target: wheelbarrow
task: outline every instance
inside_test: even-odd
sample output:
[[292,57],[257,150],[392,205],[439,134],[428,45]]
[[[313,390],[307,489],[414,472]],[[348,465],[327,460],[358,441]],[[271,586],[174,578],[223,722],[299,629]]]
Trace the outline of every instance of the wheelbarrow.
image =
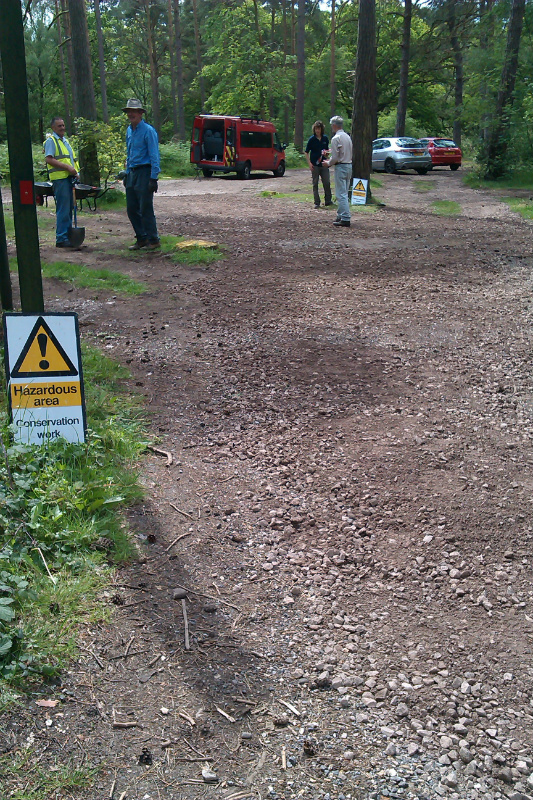
[[[105,194],[109,187],[105,188],[82,184],[76,184],[75,189],[75,198],[80,201],[80,211],[83,200],[86,200],[90,210],[96,212],[96,200]],[[51,181],[45,182],[35,182],[34,186],[36,201],[37,205],[47,205],[47,198],[53,196],[53,186]],[[93,205],[91,208],[91,198],[93,201]]]

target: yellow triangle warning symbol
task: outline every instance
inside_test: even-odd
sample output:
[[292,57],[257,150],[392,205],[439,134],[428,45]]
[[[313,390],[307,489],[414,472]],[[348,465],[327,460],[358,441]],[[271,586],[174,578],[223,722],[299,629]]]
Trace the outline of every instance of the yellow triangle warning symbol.
[[11,378],[24,378],[49,376],[53,377],[68,376],[78,376],[78,371],[43,317],[39,317],[24,346],[11,373]]
[[366,192],[366,190],[362,180],[359,180],[355,187],[354,186],[354,191]]

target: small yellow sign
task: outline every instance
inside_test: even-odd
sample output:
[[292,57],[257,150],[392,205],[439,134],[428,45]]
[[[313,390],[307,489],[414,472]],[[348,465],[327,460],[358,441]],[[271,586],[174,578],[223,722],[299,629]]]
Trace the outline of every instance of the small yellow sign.
[[19,356],[11,373],[11,378],[42,377],[46,376],[55,377],[73,377],[78,376],[78,372],[62,346],[43,317],[39,317]]
[[11,384],[11,405],[12,409],[29,408],[36,408],[80,406],[82,402],[79,382],[58,382],[38,382]]

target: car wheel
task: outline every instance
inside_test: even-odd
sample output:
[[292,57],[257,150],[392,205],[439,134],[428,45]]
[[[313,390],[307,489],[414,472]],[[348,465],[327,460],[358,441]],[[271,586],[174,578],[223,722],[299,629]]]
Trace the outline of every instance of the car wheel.
[[429,168],[417,168],[416,171],[419,175],[426,175],[428,172]]
[[238,173],[238,177],[243,180],[247,180],[250,178],[251,172],[251,164],[248,160],[244,165],[239,171]]
[[386,173],[391,174],[395,173],[396,171],[396,167],[393,159],[391,158],[387,158],[384,164],[384,169]]
[[212,177],[213,174],[213,170],[208,168],[202,168],[202,172],[204,177],[208,178]]
[[454,171],[458,170],[460,165],[458,164],[451,164],[450,167],[451,170]]
[[285,173],[285,163],[282,159],[278,165],[276,169],[273,171],[274,177],[283,177]]

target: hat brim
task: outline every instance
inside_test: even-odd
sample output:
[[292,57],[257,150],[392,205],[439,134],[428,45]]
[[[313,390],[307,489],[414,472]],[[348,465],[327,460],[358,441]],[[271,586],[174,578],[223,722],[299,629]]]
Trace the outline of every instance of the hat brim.
[[140,111],[145,113],[146,111],[144,108],[140,107],[134,107],[136,108],[130,107],[126,107],[121,110],[125,113],[128,111],[132,110],[136,111]]

